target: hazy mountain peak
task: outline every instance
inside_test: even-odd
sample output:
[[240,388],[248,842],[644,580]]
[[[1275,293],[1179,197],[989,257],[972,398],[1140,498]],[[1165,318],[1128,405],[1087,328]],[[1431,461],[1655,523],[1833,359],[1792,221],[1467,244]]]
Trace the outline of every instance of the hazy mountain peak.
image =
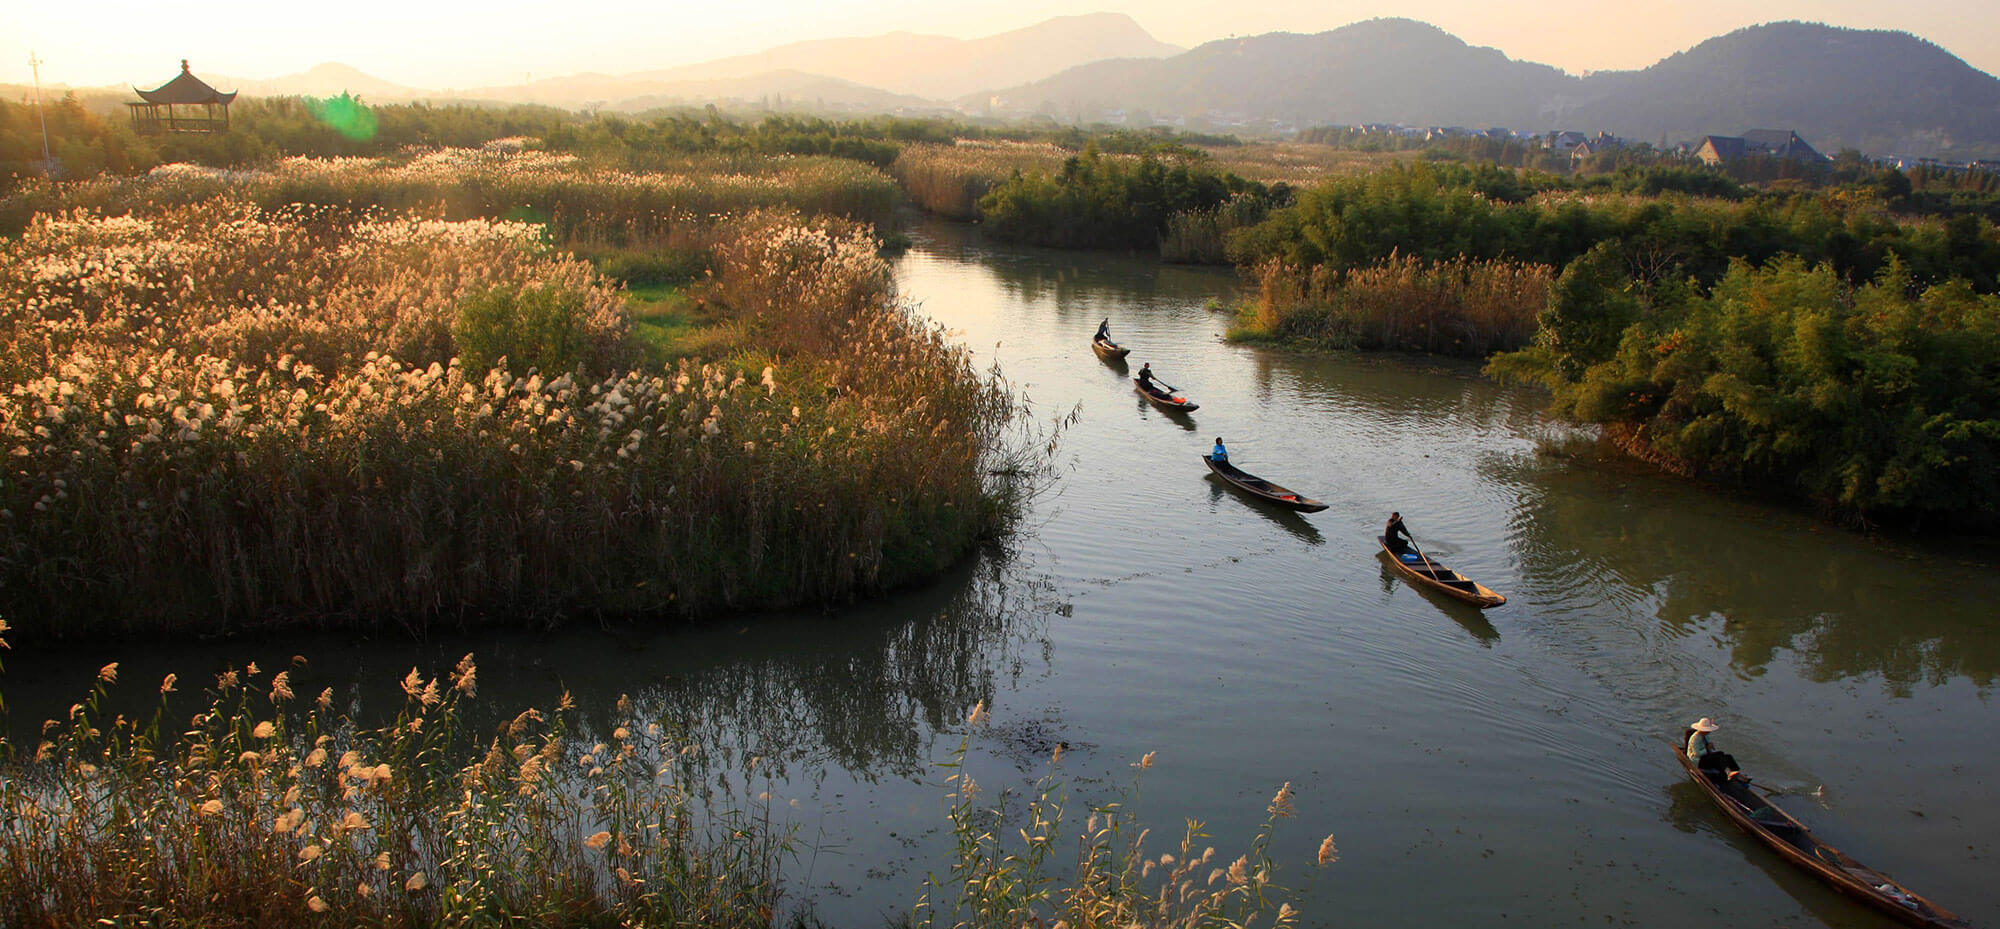
[[373,100],[405,99],[419,95],[420,91],[375,77],[344,63],[325,61],[299,73],[261,80],[252,80],[222,77],[209,82],[219,87],[230,86],[249,96],[334,96],[343,93],[355,94]]
[[1086,62],[1116,58],[1155,58],[1178,53],[1183,49],[1155,40],[1128,15],[1120,13],[1093,13],[1057,17],[1019,29],[974,40],[903,32],[864,37],[821,39],[799,42],[756,53],[637,75],[650,80],[709,80],[739,78],[776,70],[795,70],[825,75],[898,93],[941,99],[1040,79]]

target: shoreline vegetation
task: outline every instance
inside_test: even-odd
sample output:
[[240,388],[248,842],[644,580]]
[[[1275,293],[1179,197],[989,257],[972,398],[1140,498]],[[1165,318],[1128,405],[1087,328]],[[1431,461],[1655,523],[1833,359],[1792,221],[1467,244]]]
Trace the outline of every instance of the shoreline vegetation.
[[[2000,453],[2000,229],[1973,212],[1944,217],[1893,211],[1894,194],[1839,186],[1811,193],[1708,195],[1710,183],[1683,170],[1625,172],[1609,181],[1583,182],[1484,167],[1419,164],[1312,187],[1263,223],[1230,236],[1230,254],[1253,269],[1258,291],[1238,309],[1231,337],[1327,348],[1417,350],[1488,360],[1489,375],[1550,388],[1552,413],[1596,426],[1624,453],[1668,471],[1806,504],[1828,518],[1861,528],[1883,524],[1987,534],[2000,530],[2000,486],[1989,465]],[[1611,184],[1603,193],[1579,189],[1579,183]]]
[[[709,750],[666,719],[649,719],[625,698],[597,725],[564,698],[554,709],[527,708],[490,732],[470,724],[478,668],[470,656],[429,677],[414,667],[402,680],[403,705],[392,721],[363,725],[328,690],[294,696],[294,672],[228,667],[209,683],[165,677],[152,715],[111,713],[119,666],[108,664],[64,720],[49,720],[35,746],[0,743],[0,921],[11,926],[91,925],[141,915],[153,924],[218,926],[465,926],[532,925],[773,927],[821,925],[799,887],[801,839],[769,765]],[[1235,860],[1218,856],[1192,820],[1180,844],[1164,854],[1147,848],[1136,816],[1117,800],[1088,804],[1069,795],[1059,750],[1016,810],[986,800],[969,772],[970,747],[986,711],[972,706],[943,786],[942,819],[952,851],[911,895],[908,925],[933,929],[1065,924],[1083,929],[1284,927],[1298,920],[1271,846],[1279,820],[1294,815],[1289,783],[1271,800],[1264,825]],[[189,719],[168,718],[168,696],[182,688],[206,690],[206,705]],[[1330,836],[1319,846],[1319,867],[1338,859]]]
[[[749,299],[717,265],[717,217],[786,210],[892,230],[904,197],[938,216],[979,220],[999,238],[1060,247],[1156,248],[1165,261],[1235,264],[1256,283],[1255,296],[1237,308],[1231,337],[1320,349],[1411,350],[1491,360],[1490,373],[1551,387],[1553,413],[1602,427],[1623,451],[1672,471],[1809,503],[1848,524],[1904,523],[1985,532],[2000,527],[2000,500],[1972,469],[2000,448],[2000,382],[1978,358],[1991,339],[2000,271],[1999,196],[1983,173],[1906,175],[1845,154],[1812,171],[1748,162],[1717,171],[1636,146],[1553,173],[1554,162],[1523,152],[1435,146],[1418,153],[1377,151],[1331,130],[1273,146],[1147,130],[975,125],[940,120],[769,118],[755,123],[690,110],[647,118],[587,117],[539,108],[374,107],[374,136],[332,135],[301,102],[261,101],[238,138],[154,142],[68,98],[50,110],[66,139],[96,140],[99,170],[133,172],[174,153],[216,167],[160,166],[141,179],[100,178],[54,185],[28,177],[23,107],[4,105],[0,226],[24,238],[34,218],[86,208],[107,219],[230,198],[279,213],[309,203],[346,218],[373,210],[443,221],[529,221],[604,277],[625,284],[625,356],[586,373],[674,358],[661,342],[755,363],[757,325],[735,316],[720,291]],[[1798,340],[1767,335],[1807,308],[1771,305],[1771,288],[1740,284],[1766,304],[1706,341],[1758,359],[1714,370],[1639,364],[1640,343],[1663,355],[1733,316],[1714,296],[1725,280],[1786,279],[1823,269],[1840,286],[1813,292],[1838,308],[1899,285],[1924,321],[1902,336],[1843,314],[1812,347],[1827,357],[1809,366],[1784,363]],[[386,356],[414,369],[463,353],[435,347],[522,312],[553,319],[582,307],[573,296],[515,280],[507,297],[454,292],[459,330],[434,336],[429,354]],[[1857,436],[1837,409],[1860,398],[1888,411],[1867,437],[1902,444],[1898,456],[1839,452]],[[676,609],[771,602],[767,594],[669,592]],[[270,593],[218,576],[206,585],[261,610]],[[324,599],[296,613],[349,614],[376,606]],[[420,551],[413,565],[383,576],[433,576],[439,552]],[[517,349],[509,372],[535,367],[546,384],[561,372]],[[422,149],[440,138],[484,142],[481,149]],[[763,578],[761,563],[734,558],[731,574]],[[658,610],[658,592],[610,599]],[[539,143],[497,136],[523,126],[541,133]],[[1936,374],[1900,381],[1883,368]],[[503,354],[473,345],[480,366]],[[483,610],[453,606],[455,622]]]

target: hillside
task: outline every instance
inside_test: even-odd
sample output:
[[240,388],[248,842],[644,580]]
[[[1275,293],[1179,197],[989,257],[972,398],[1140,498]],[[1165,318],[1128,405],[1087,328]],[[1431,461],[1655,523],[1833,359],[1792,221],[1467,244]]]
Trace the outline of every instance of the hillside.
[[989,103],[999,112],[1048,112],[1062,116],[1121,108],[1163,114],[1271,119],[1301,126],[1326,123],[1417,122],[1428,124],[1527,125],[1550,106],[1559,106],[1577,91],[1578,81],[1551,67],[1512,60],[1497,50],[1472,46],[1434,26],[1406,19],[1376,19],[1313,35],[1281,33],[1206,43],[1182,55],[1155,61],[1110,61],[1079,67],[1042,81],[965,102],[971,104]]
[[1543,65],[1509,59],[1497,50],[1471,46],[1433,26],[1405,19],[1381,19],[1313,35],[1281,33],[1207,43],[1182,55],[1154,61],[1107,61],[1075,68],[1048,79],[960,101],[1005,114],[1049,113],[1060,118],[1095,119],[1119,109],[1237,124],[1261,120],[1294,126],[1374,123],[1607,131],[1645,141],[1691,139],[1761,127],[1794,128],[1823,152],[1852,147],[1879,154],[1966,156],[2000,152],[2000,79],[1973,68],[1939,46],[1903,33],[1786,22],[1747,28],[1708,41],[1642,70],[1574,77]]
[[1732,133],[1755,126],[1795,128],[1824,153],[1845,147],[1886,154],[1926,155],[1955,150],[2000,150],[2000,79],[1973,68],[1941,47],[1905,33],[1848,29],[1789,21],[1745,29],[1709,40],[1638,72],[1598,72],[1583,81],[1591,101],[1575,110],[1577,124],[1642,139],[1697,137],[1705,133]]

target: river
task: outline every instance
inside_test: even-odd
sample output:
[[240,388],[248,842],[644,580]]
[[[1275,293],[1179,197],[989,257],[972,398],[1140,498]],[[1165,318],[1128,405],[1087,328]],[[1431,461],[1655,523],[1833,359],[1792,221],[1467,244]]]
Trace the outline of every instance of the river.
[[[1610,459],[1541,413],[1537,395],[1487,382],[1463,366],[1399,358],[1308,355],[1223,343],[1226,318],[1206,305],[1238,290],[1230,272],[1162,266],[1150,258],[991,246],[968,227],[929,224],[897,264],[900,291],[1029,395],[1044,420],[1075,411],[1060,441],[1060,479],[1034,500],[1021,533],[931,586],[841,611],[732,618],[664,633],[589,629],[431,641],[319,639],[7,655],[6,694],[18,720],[61,711],[107,659],[130,681],[308,656],[296,687],[359,681],[351,697],[386,703],[403,671],[478,653],[482,699],[502,715],[570,690],[588,720],[605,720],[620,693],[695,730],[718,749],[720,787],[772,791],[806,843],[793,882],[831,925],[865,929],[906,911],[943,846],[941,761],[959,744],[966,710],[984,699],[993,721],[970,737],[968,767],[990,793],[1031,787],[1055,742],[1070,745],[1060,772],[1080,801],[1130,800],[1163,852],[1186,818],[1200,819],[1221,854],[1243,850],[1280,783],[1294,783],[1298,816],[1280,827],[1280,882],[1301,888],[1306,925],[1891,926],[1735,831],[1684,779],[1667,743],[1692,718],[1718,718],[1716,740],[1828,841],[1979,925],[2000,924],[1996,866],[2000,572],[1987,556],[1851,534],[1782,508],[1746,501]],[[1375,535],[1395,508],[1427,551],[1510,598],[1485,613],[1410,589],[1378,556]],[[1179,422],[1141,403],[1125,371],[1094,358],[1087,339],[1107,316],[1117,339],[1202,406]],[[1219,486],[1197,459],[1221,435],[1239,466],[1330,504],[1310,516],[1276,512]],[[1321,872],[1304,867],[1329,832],[1342,860]],[[1136,792],[1134,761],[1158,753]],[[761,758],[750,788],[739,769]]]

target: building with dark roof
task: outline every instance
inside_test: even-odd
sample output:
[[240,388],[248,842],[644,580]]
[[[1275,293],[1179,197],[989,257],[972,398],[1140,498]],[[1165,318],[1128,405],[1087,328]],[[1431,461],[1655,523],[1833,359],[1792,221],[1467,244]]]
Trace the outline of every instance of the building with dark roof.
[[142,100],[128,103],[134,130],[141,133],[174,132],[211,132],[228,130],[229,124],[229,106],[238,95],[234,92],[223,94],[190,73],[188,61],[183,58],[181,74],[153,91],[134,89]]
[[1738,137],[1706,136],[1695,151],[1695,155],[1708,164],[1718,164],[1747,156],[1772,157],[1802,162],[1814,163],[1826,161],[1826,157],[1816,151],[1792,130],[1751,130]]

